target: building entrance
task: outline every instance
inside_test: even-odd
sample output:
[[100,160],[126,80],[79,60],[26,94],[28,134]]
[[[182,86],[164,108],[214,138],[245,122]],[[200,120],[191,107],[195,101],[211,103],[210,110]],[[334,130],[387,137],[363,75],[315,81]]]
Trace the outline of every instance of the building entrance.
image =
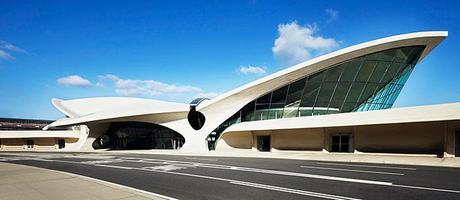
[[181,148],[185,141],[184,137],[178,133],[168,128],[155,124],[140,122],[113,122],[110,126],[105,135],[98,137],[93,144],[93,148],[98,149],[110,149],[114,150],[133,149],[177,149]]
[[271,147],[270,140],[270,136],[257,136],[257,147],[259,151],[270,151]]
[[333,137],[332,135],[331,151],[334,152],[350,152],[350,135],[334,135]]

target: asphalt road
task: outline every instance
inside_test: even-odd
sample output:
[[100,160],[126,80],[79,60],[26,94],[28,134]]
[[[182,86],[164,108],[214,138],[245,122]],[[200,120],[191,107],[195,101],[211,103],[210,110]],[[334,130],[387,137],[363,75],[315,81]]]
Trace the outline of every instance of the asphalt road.
[[180,156],[101,153],[75,154],[55,153],[22,153],[20,154],[0,154],[0,161],[34,166],[78,174],[180,199],[332,199],[460,199],[460,169],[454,168],[353,163],[346,163],[277,159]]

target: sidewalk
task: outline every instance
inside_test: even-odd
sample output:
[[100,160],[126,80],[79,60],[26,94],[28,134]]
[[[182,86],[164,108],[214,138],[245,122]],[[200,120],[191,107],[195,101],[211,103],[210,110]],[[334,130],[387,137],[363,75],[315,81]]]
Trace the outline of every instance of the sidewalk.
[[0,199],[5,200],[24,200],[28,199],[41,200],[56,200],[60,199],[71,200],[123,200],[136,200],[159,199],[168,199],[162,196],[107,182],[68,173],[21,165],[0,162]]

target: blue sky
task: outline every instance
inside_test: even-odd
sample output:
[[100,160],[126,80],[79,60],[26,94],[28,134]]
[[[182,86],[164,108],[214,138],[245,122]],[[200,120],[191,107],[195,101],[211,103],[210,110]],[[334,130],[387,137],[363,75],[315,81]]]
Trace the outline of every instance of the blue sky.
[[268,1],[251,0],[247,1],[53,1],[0,1],[0,117],[9,117],[55,119],[63,116],[49,102],[54,97],[65,99],[102,96],[131,96],[181,102],[185,103],[200,95],[213,96],[286,67],[290,64],[338,49],[371,40],[392,35],[418,31],[449,30],[449,37],[415,68],[394,107],[411,106],[455,102],[460,102],[460,73],[458,57],[458,46],[460,42],[460,16],[458,12],[460,4],[455,1]]

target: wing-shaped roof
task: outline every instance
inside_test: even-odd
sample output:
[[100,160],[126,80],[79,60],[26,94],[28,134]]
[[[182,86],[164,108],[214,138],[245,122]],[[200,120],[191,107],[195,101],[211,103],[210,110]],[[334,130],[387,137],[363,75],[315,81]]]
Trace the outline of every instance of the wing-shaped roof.
[[[246,104],[260,96],[289,83],[306,76],[326,69],[340,63],[354,58],[389,49],[408,46],[416,46],[421,45],[426,46],[419,60],[420,61],[449,34],[444,31],[432,31],[428,32],[420,32],[398,35],[375,40],[363,43],[349,47],[321,56],[312,59],[285,69],[239,87],[210,100],[205,101],[196,108],[206,114],[215,113],[214,117],[207,120],[207,124],[211,123],[216,126],[233,114]],[[53,104],[61,111],[70,117],[54,122],[49,126],[60,126],[76,124],[93,121],[151,114],[181,112],[187,112],[189,108],[188,104],[173,103],[148,99],[116,97],[108,97],[106,98],[94,98],[70,100],[66,101],[53,99]]]
[[[227,118],[233,114],[249,102],[267,93],[301,78],[321,71],[340,63],[347,61],[351,59],[378,52],[395,48],[411,46],[426,46],[420,57],[419,62],[434,48],[444,39],[448,36],[448,32],[444,31],[430,31],[426,32],[420,32],[398,35],[375,40],[352,46],[329,53],[298,64],[254,81],[241,86],[235,89],[225,93],[213,99],[204,102],[198,106],[198,110],[204,113],[221,113],[220,116]],[[216,119],[221,123],[223,119]]]
[[68,125],[79,124],[87,122],[133,116],[137,116],[151,114],[175,113],[180,112],[187,112],[189,108],[188,104],[175,103],[148,99],[121,97],[99,97],[95,98],[88,98],[72,100],[67,100],[53,99],[52,102],[54,106],[69,117],[58,120],[47,126],[49,127],[64,126]]

